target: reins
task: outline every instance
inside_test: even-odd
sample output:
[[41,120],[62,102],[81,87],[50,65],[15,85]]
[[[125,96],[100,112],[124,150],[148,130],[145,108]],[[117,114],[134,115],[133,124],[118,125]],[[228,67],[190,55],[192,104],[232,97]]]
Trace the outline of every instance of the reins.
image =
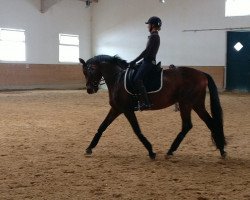
[[[102,77],[98,85],[101,85],[99,86],[106,84],[104,77]],[[118,74],[122,72],[120,71],[115,73],[110,77],[116,77],[117,75]]]

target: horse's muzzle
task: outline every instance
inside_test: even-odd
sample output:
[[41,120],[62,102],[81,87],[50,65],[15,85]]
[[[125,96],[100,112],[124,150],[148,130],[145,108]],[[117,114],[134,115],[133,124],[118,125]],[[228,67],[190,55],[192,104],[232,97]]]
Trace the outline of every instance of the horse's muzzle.
[[88,86],[87,84],[87,93],[90,94],[96,93],[98,91],[98,87]]
[[91,94],[95,93],[93,89],[91,88],[92,89],[87,89],[87,93],[90,94]]

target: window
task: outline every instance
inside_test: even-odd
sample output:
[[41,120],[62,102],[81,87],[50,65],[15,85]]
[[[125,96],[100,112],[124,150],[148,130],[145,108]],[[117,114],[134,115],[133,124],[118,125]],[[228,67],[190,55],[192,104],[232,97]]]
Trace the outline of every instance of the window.
[[225,15],[226,17],[235,16],[243,16],[250,15],[250,0],[226,0],[225,7]]
[[79,37],[78,35],[60,34],[59,35],[59,61],[62,62],[79,62]]
[[14,29],[0,28],[0,60],[5,61],[25,61],[26,59],[25,37],[25,32],[24,30]]

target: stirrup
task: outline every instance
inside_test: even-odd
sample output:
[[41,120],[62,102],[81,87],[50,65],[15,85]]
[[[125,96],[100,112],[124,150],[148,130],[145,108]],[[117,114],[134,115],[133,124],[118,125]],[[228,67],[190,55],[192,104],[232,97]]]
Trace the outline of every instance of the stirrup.
[[151,108],[152,106],[152,104],[148,104],[142,103],[140,108],[141,112],[143,110],[147,110]]
[[134,107],[134,111],[138,111],[149,110],[152,106],[152,104],[148,104],[142,103],[139,101],[137,102],[137,106]]

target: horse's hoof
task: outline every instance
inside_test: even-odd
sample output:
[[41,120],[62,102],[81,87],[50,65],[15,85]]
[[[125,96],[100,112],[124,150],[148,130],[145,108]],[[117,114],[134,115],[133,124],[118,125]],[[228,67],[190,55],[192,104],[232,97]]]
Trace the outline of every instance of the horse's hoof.
[[221,154],[221,158],[224,159],[226,158],[227,154],[225,151],[222,153]]
[[85,157],[90,157],[92,154],[92,150],[90,149],[86,149],[85,154],[84,153]]
[[173,153],[167,152],[169,153],[165,154],[165,159],[170,159],[173,155]]
[[152,160],[155,160],[156,156],[156,153],[150,153],[149,156]]

